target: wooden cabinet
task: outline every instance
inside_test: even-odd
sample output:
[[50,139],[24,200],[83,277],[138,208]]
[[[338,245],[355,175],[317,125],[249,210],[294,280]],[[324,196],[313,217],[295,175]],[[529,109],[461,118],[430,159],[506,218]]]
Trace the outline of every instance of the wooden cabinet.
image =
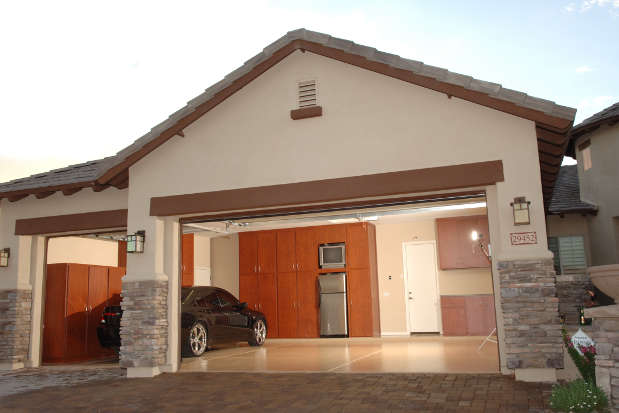
[[182,260],[181,266],[182,268],[182,287],[192,287],[194,284],[194,234],[183,234],[182,237],[182,254],[181,252]]
[[61,362],[93,359],[112,356],[111,350],[102,348],[99,344],[96,331],[106,305],[120,305],[121,278],[125,273],[125,269],[117,267],[92,266],[81,264],[66,264],[51,264],[47,266],[45,308],[43,338],[43,362]]
[[[436,219],[438,247],[438,251],[440,268],[444,270],[451,269],[474,268],[481,268],[490,267],[490,263],[480,246],[480,241],[487,251],[489,240],[488,222],[487,216],[471,216]],[[472,232],[474,231],[482,237],[476,241],[472,240]]]
[[320,333],[319,314],[319,298],[317,280],[318,274],[314,271],[299,271],[297,274],[298,306],[298,313],[297,318],[298,322],[297,333],[297,337],[304,338],[308,338],[319,337]]
[[348,313],[349,337],[364,337],[373,335],[373,326],[370,273],[369,269],[352,269],[347,272],[348,295],[347,293],[348,303]]
[[285,230],[277,231],[277,243],[276,248],[277,262],[276,267],[278,273],[296,272],[296,266],[297,262],[296,253],[296,244],[295,229],[290,230]]
[[258,253],[257,232],[244,232],[239,234],[239,274],[254,274],[258,272]]
[[258,310],[259,299],[258,294],[258,277],[254,274],[245,274],[241,273],[239,276],[239,300],[248,304],[249,308],[254,310]]
[[297,272],[278,272],[277,277],[277,305],[278,311],[279,337],[288,338],[292,338],[297,337]]
[[486,336],[496,327],[494,301],[494,295],[473,295],[469,296],[441,296],[441,307],[443,331],[443,335],[448,336]]
[[257,236],[258,248],[258,273],[264,273],[273,274],[275,273],[276,257],[276,233],[273,231],[260,231]]
[[277,302],[277,283],[275,273],[261,273],[258,277],[258,288],[259,310],[265,315],[269,332],[269,336],[273,338],[278,336]]
[[297,271],[316,271],[318,268],[318,251],[317,253],[318,243],[316,237],[316,231],[312,228],[297,228],[295,231],[295,252],[297,267]]

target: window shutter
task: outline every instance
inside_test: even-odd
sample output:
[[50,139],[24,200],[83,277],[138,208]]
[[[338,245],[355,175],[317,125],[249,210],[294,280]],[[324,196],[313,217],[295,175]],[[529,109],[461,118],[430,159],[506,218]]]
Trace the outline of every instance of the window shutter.
[[586,268],[586,262],[584,244],[584,236],[567,236],[565,237],[559,237],[559,243],[560,259],[562,271],[580,269]]
[[554,256],[553,258],[555,271],[558,275],[561,274],[560,260],[559,245],[557,237],[548,237],[548,247],[551,252],[553,252]]

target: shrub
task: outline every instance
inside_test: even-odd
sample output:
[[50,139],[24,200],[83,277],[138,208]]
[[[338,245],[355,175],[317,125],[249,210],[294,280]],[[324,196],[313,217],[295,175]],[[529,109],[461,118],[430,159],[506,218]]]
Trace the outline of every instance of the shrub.
[[585,413],[588,412],[608,412],[608,399],[605,393],[598,387],[594,384],[581,379],[579,379],[564,385],[554,385],[550,399],[550,406],[554,411],[563,412]]
[[562,334],[564,343],[570,356],[584,380],[596,386],[595,367],[595,362],[596,350],[594,346],[581,346],[580,349],[583,354],[581,355],[574,346],[570,336],[565,328],[562,328]]

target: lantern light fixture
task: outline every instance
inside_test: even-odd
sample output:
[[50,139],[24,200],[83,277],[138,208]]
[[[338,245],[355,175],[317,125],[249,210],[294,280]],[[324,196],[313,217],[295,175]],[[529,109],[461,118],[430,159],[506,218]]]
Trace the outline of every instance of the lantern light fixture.
[[10,255],[10,248],[5,248],[1,250],[0,251],[0,267],[8,267],[8,263]]
[[144,253],[145,232],[144,230],[140,230],[133,234],[127,236],[127,253]]
[[526,197],[515,197],[513,202],[509,204],[513,207],[514,225],[526,225],[530,224],[530,213],[529,209],[530,201],[526,201]]

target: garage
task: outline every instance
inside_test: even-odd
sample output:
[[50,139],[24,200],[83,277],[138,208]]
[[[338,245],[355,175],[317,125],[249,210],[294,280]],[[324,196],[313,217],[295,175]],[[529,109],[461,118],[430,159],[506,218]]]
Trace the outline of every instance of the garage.
[[252,310],[264,313],[268,328],[268,338],[263,348],[253,349],[245,344],[215,343],[202,357],[184,357],[182,371],[312,371],[359,372],[447,372],[466,373],[499,371],[493,286],[488,247],[489,238],[485,195],[481,193],[417,201],[408,203],[267,216],[249,216],[220,220],[187,219],[183,226],[183,257],[193,256],[196,276],[190,276],[183,262],[183,286],[208,286],[226,289]]

